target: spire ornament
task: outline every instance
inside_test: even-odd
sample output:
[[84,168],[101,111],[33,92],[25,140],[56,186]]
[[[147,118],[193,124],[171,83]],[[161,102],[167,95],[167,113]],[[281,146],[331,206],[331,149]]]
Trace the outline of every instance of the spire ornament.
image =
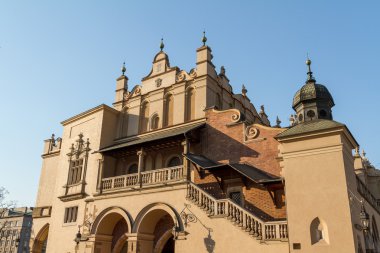
[[163,38],[161,38],[160,51],[162,52],[164,48]]
[[203,46],[206,46],[207,38],[205,35],[205,31],[203,31],[203,39],[202,37]]
[[276,120],[276,127],[280,128],[281,127],[280,123],[281,125],[281,121],[277,115]]
[[307,82],[315,82],[315,78],[313,76],[313,72],[311,70],[311,63],[312,63],[308,56],[307,55],[306,65],[308,66],[308,70],[307,75],[308,75]]
[[247,90],[244,84],[242,86],[242,95],[245,97],[247,93]]
[[126,76],[125,75],[126,70],[125,63],[124,61],[121,69],[122,73],[122,76]]

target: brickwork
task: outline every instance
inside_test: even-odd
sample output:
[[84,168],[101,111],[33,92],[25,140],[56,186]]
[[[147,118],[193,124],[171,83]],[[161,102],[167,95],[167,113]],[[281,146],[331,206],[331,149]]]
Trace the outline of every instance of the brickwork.
[[[231,119],[235,112],[230,110],[220,112],[216,112],[212,110],[206,110],[207,124],[202,133],[202,153],[209,159],[222,163],[238,163],[244,162],[273,175],[280,176],[281,170],[278,161],[276,160],[278,153],[278,142],[274,138],[282,129],[256,125],[254,126],[259,130],[259,134],[253,139],[247,141],[244,128],[248,126],[241,122],[237,123],[233,123]],[[259,217],[265,220],[282,219],[286,217],[286,209],[284,203],[283,185],[280,184],[273,188],[257,184],[239,174],[231,169],[221,169],[203,172],[198,170],[193,166],[194,172],[194,181],[205,190],[217,198],[227,198],[227,188],[240,185],[244,196],[243,206],[253,212]],[[232,184],[224,183],[230,180],[236,182]]]

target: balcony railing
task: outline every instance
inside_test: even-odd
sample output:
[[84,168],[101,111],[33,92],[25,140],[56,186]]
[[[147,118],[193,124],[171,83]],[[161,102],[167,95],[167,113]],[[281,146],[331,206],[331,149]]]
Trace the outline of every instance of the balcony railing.
[[380,204],[379,200],[377,200],[364,183],[357,177],[356,176],[357,185],[357,189],[360,194],[366,199],[368,203],[370,203],[375,210],[380,213]]
[[229,199],[216,199],[208,193],[198,186],[189,182],[187,192],[187,199],[198,205],[201,208],[210,216],[225,217],[232,222],[254,237],[263,241],[287,241],[288,239],[287,221],[281,221],[265,222],[252,213]]
[[[177,181],[184,180],[184,169],[182,165],[178,166],[160,169],[148,171],[141,172],[140,176],[141,186],[146,186],[158,184],[162,184]],[[126,188],[135,188],[140,187],[139,176],[137,172],[133,174],[129,174],[121,176],[113,177],[106,178],[102,179],[102,191],[109,191]]]

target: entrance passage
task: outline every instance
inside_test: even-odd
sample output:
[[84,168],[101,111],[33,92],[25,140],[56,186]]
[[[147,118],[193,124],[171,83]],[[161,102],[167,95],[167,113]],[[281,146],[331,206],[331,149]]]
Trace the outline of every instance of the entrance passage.
[[139,247],[140,252],[149,253],[175,253],[175,240],[173,240],[173,229],[176,223],[178,222],[177,217],[172,209],[166,205],[158,204],[157,206],[149,207],[145,208],[138,216],[136,220],[136,225],[134,228],[136,229]]

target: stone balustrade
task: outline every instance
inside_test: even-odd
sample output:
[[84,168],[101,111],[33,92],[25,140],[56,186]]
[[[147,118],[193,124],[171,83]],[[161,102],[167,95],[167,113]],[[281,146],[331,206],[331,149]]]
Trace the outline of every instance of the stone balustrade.
[[102,179],[102,191],[109,191],[121,189],[132,188],[140,187],[140,182],[142,187],[147,186],[166,183],[171,182],[180,181],[185,179],[184,174],[184,166],[178,166],[172,167],[153,170],[141,172],[140,176],[140,180],[138,173],[124,175],[115,177],[111,177]]
[[249,211],[235,203],[229,199],[216,199],[199,187],[190,182],[188,185],[187,198],[201,208],[210,216],[219,217],[225,217],[237,226],[257,239],[265,241],[275,240],[282,241],[288,241],[287,221],[264,222]]

